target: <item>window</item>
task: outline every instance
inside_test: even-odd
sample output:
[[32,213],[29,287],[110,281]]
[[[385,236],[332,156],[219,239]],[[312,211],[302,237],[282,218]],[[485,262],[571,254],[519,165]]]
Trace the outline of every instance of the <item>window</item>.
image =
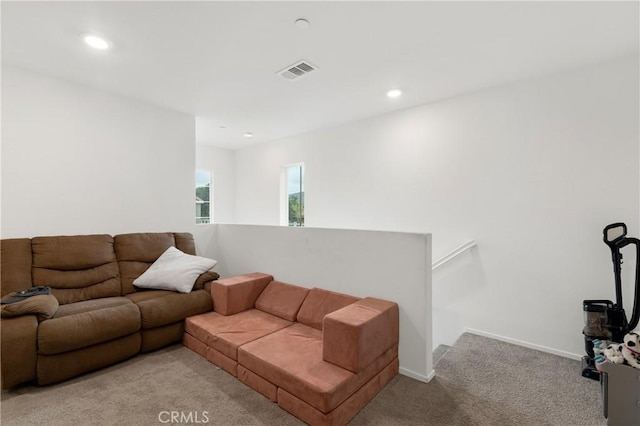
[[213,197],[212,180],[212,175],[210,171],[200,170],[196,170],[195,180],[196,192],[195,204],[196,210],[195,219],[197,224],[208,224],[212,222],[213,214],[211,201]]
[[286,201],[287,221],[288,226],[304,226],[304,206],[305,202],[304,193],[304,164],[303,163],[287,166],[285,170],[285,192],[287,199]]

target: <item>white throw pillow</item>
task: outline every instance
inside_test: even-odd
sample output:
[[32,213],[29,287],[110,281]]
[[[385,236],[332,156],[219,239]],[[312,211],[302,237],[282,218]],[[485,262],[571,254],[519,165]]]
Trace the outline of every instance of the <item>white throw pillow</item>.
[[167,249],[145,272],[132,282],[136,287],[169,290],[176,291],[182,293],[187,293],[191,292],[197,278],[203,273],[211,269],[217,264],[217,260],[187,254],[172,246]]

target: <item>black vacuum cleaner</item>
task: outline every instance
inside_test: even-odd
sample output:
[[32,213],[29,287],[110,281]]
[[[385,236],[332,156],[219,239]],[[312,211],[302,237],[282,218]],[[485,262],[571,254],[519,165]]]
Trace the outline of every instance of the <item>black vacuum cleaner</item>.
[[[616,303],[609,300],[583,300],[583,307],[585,318],[585,326],[583,330],[585,341],[585,348],[587,355],[582,358],[582,376],[599,381],[600,375],[595,366],[595,357],[593,340],[607,340],[621,343],[624,336],[636,327],[640,318],[640,240],[632,237],[627,237],[627,226],[623,223],[614,223],[605,227],[603,231],[603,240],[611,248],[615,281]],[[627,319],[623,304],[621,271],[623,258],[621,249],[631,244],[635,245],[636,255],[634,303],[631,319]]]

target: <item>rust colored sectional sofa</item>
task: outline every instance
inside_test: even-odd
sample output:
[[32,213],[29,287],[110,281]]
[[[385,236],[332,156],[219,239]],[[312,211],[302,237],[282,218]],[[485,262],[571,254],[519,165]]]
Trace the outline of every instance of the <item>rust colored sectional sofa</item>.
[[309,289],[276,281],[268,274],[255,273],[215,281],[210,285],[215,311],[186,318],[183,344],[222,368],[290,413],[312,425],[344,425],[382,389],[398,372],[398,349],[399,317],[397,304],[374,298],[358,298],[317,288]]
[[53,296],[34,296],[52,299],[52,303],[29,302],[34,306],[33,314],[1,318],[1,364],[2,388],[9,388],[22,383],[34,381],[41,385],[54,383],[125,360],[141,352],[146,352],[183,340],[184,318],[213,310],[209,282],[219,276],[212,271],[198,277],[193,291],[185,294],[162,290],[139,290],[131,284],[171,245],[186,253],[195,255],[194,237],[188,233],[135,233],[137,234],[40,237],[29,239],[6,239],[1,241],[1,296],[38,285],[51,287]]

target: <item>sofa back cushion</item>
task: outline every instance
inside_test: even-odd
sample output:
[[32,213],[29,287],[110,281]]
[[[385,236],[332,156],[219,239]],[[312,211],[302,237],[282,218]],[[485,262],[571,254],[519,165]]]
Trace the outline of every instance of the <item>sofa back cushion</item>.
[[114,250],[113,238],[108,235],[85,235],[77,236],[37,237],[31,240],[32,254],[32,277],[34,286],[42,285],[52,287],[52,293],[58,300],[61,305],[91,299],[116,296],[120,296],[120,278]]
[[[133,285],[133,281],[145,272],[169,247],[173,246],[187,254],[196,255],[194,239],[192,233],[132,233],[114,236],[114,246],[120,272],[122,287],[122,295],[134,293],[139,290]],[[196,282],[192,290],[203,289],[204,283],[219,277],[216,273],[204,274]]]
[[196,255],[195,242],[192,233],[173,233],[175,241],[175,247],[187,254]]
[[299,310],[309,291],[307,288],[297,286],[276,281],[272,281],[264,290],[256,301],[255,306],[257,309],[289,321],[295,321]]
[[328,314],[358,301],[360,298],[330,291],[317,288],[313,288],[309,292],[298,312],[297,321],[301,323],[317,329],[322,330],[322,324],[324,316]]
[[3,239],[0,243],[0,266],[1,270],[0,275],[1,281],[0,286],[1,296],[32,287],[32,261],[31,240],[27,238],[19,239]]
[[115,247],[115,251],[121,276],[122,290],[123,295],[134,293],[136,289],[133,285],[133,281],[146,271],[151,264],[170,247],[175,245],[175,236],[171,233],[134,233],[130,234],[123,234],[114,236]]

